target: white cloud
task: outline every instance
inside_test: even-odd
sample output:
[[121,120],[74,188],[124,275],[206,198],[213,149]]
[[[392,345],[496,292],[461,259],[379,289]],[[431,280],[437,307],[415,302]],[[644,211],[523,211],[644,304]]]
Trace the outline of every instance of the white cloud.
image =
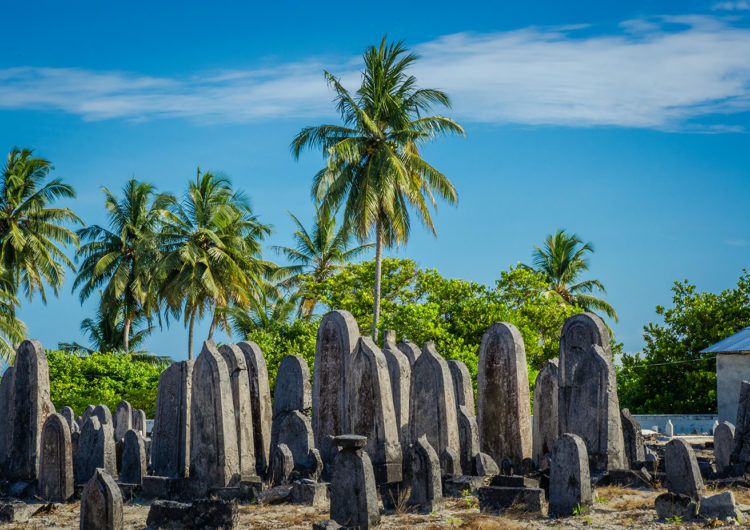
[[[750,110],[750,31],[720,17],[693,15],[677,17],[658,17],[623,22],[619,33],[603,35],[584,25],[561,28],[532,28],[484,34],[458,33],[413,46],[423,56],[414,69],[421,85],[443,88],[453,97],[454,109],[449,113],[463,121],[572,126],[614,126],[678,130],[698,128],[690,121],[709,114],[728,114]],[[208,72],[182,78],[151,77],[135,73],[94,71],[85,69],[23,67],[0,70],[0,108],[59,110],[91,120],[175,117],[224,122],[242,122],[291,117],[332,117],[331,95],[321,78],[324,67],[341,76],[346,86],[354,87],[359,79],[357,58],[344,58],[337,64],[311,60],[263,69]],[[702,131],[736,131],[736,125],[713,124]]]
[[750,3],[745,0],[741,0],[737,1],[729,1],[721,2],[717,3],[712,6],[712,10],[735,11],[750,10]]

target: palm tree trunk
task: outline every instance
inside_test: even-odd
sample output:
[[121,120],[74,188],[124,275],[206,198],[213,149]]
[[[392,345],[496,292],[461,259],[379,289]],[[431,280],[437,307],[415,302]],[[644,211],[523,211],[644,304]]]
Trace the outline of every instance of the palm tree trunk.
[[211,340],[215,329],[216,321],[216,312],[214,312],[209,330],[208,337],[209,340]]
[[378,327],[380,311],[381,283],[382,253],[382,243],[383,245],[382,225],[379,219],[376,224],[376,245],[375,268],[374,297],[374,308],[372,334],[373,341],[377,343],[378,331]]
[[191,314],[189,328],[188,356],[189,360],[193,360],[193,337],[194,327],[196,315],[196,310],[194,309]]
[[123,340],[123,344],[125,352],[129,353],[129,337],[131,326],[132,318],[126,318],[124,323]]

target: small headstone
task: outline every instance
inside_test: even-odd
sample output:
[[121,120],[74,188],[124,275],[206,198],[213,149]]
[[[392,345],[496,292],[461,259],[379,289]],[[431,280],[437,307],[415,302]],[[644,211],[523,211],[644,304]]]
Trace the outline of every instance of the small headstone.
[[349,527],[370,528],[379,524],[380,520],[377,491],[373,469],[368,455],[363,450],[367,442],[365,437],[353,435],[336,436],[335,440],[340,449],[334,461],[332,481],[330,487],[330,518],[340,524]]
[[710,496],[702,497],[699,506],[699,515],[707,519],[718,519],[721,521],[731,520],[733,522],[742,517],[742,513],[737,506],[732,491],[726,491]]
[[278,486],[288,484],[291,475],[294,468],[294,461],[292,453],[286,444],[277,444],[272,452],[271,459],[271,479],[273,486]]
[[115,443],[123,440],[127,432],[133,428],[132,421],[133,411],[129,401],[122,400],[117,406],[113,417],[114,423],[114,431]]
[[583,507],[591,505],[593,500],[589,468],[589,461],[585,444],[579,436],[573,434],[565,433],[555,442],[550,470],[549,499],[549,514],[555,516],[563,516],[572,515],[576,507]]
[[173,364],[161,373],[159,379],[154,422],[152,430],[151,465],[155,475],[176,478],[188,477],[190,461],[190,423],[192,388],[192,376],[194,361],[181,361]]
[[270,458],[272,415],[272,409],[270,389],[267,367],[263,352],[255,342],[245,341],[237,344],[245,356],[250,386],[253,424],[253,432],[255,448],[256,469],[259,476],[265,476],[269,466]]
[[499,474],[500,470],[497,464],[491,456],[481,452],[475,455],[473,466],[475,476],[493,476]]
[[621,411],[621,418],[623,433],[623,437],[625,450],[629,463],[645,461],[644,442],[640,425],[630,412],[628,408]]
[[146,455],[144,439],[138,431],[131,429],[125,433],[122,457],[122,471],[120,475],[120,482],[127,484],[142,484],[142,477],[146,475]]
[[75,461],[75,484],[83,484],[89,481],[94,474],[97,468],[102,468],[108,475],[116,475],[116,460],[115,447],[112,423],[101,424],[97,415],[92,415],[85,424],[79,437]]
[[97,469],[85,486],[81,497],[80,530],[120,530],[124,527],[123,518],[123,503],[120,489],[112,477],[102,469]]
[[731,462],[731,453],[734,448],[734,443],[735,427],[730,423],[725,421],[718,425],[714,430],[714,454],[717,467],[719,472],[729,467]]
[[671,421],[671,420],[668,419],[665,428],[665,435],[671,439],[674,435],[674,427]]
[[145,412],[141,409],[134,409],[132,413],[132,428],[140,433],[143,437],[147,437],[147,421]]
[[45,422],[42,431],[40,467],[38,482],[38,490],[41,498],[54,502],[65,502],[74,494],[73,458],[70,428],[67,420],[62,414],[51,414]]
[[440,466],[443,471],[443,474],[448,475],[462,475],[462,470],[459,456],[453,448],[447,447],[440,456]]
[[426,436],[421,436],[408,450],[405,456],[404,469],[404,485],[411,490],[407,505],[416,506],[423,514],[443,510],[444,504],[442,493],[441,470],[440,461],[434,449],[429,443]]
[[411,375],[411,362],[398,347],[395,341],[395,330],[385,330],[383,352],[387,363],[395,412],[400,444],[404,446],[408,444],[409,430],[409,395]]
[[558,359],[552,359],[546,363],[537,376],[534,387],[534,411],[532,421],[532,436],[533,458],[538,468],[547,469],[547,456],[552,454],[555,441],[558,437],[558,380],[559,374]]
[[475,416],[471,415],[464,406],[457,406],[457,418],[459,433],[459,440],[460,444],[459,451],[460,463],[462,471],[467,474],[472,474],[474,467],[474,458],[480,451],[478,428]]
[[680,438],[674,438],[665,446],[664,455],[667,480],[667,488],[669,492],[687,495],[698,502],[704,491],[704,486],[696,458],[693,450],[689,443]]
[[398,349],[406,356],[409,361],[412,368],[413,369],[415,363],[417,359],[418,359],[422,352],[418,345],[413,342],[409,340],[403,340],[397,344]]

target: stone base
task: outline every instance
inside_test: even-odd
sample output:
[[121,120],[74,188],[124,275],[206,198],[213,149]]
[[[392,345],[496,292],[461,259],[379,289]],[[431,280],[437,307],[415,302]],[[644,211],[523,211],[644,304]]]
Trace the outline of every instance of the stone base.
[[659,519],[663,519],[672,518],[676,516],[682,518],[689,519],[696,518],[698,511],[698,505],[693,499],[686,495],[671,493],[665,493],[658,496],[655,500],[655,507]]
[[146,524],[150,528],[160,528],[177,526],[181,528],[191,529],[214,528],[231,529],[236,528],[239,522],[239,512],[236,502],[217,499],[202,499],[190,504],[186,504],[173,501],[154,501],[150,508]]
[[537,480],[518,475],[495,475],[490,482],[490,486],[510,488],[539,488],[540,486],[539,480]]
[[24,523],[28,521],[40,506],[38,505],[31,505],[19,500],[10,500],[10,501],[0,503],[0,523]]
[[498,514],[510,508],[519,509],[544,515],[546,511],[545,506],[545,497],[544,490],[539,488],[509,487],[488,486],[479,489],[478,493],[480,509],[480,512]]
[[326,507],[328,503],[328,483],[317,483],[306,479],[292,483],[291,503],[319,507]]
[[443,475],[442,480],[443,497],[463,497],[466,492],[476,495],[479,489],[488,485],[489,481],[489,477],[485,477],[462,475]]

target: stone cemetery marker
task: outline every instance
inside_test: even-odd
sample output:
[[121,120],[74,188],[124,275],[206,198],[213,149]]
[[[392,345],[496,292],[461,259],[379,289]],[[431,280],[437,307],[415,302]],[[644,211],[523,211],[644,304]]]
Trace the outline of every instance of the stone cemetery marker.
[[294,459],[291,451],[286,444],[281,443],[276,445],[272,453],[271,472],[272,485],[276,486],[288,484],[292,473],[294,469]]
[[732,455],[732,462],[739,463],[746,463],[750,461],[750,382],[742,381],[740,388],[740,393],[737,412],[735,430],[735,446]]
[[46,500],[54,502],[66,502],[74,493],[73,458],[70,428],[65,417],[60,414],[52,414],[46,420],[42,430],[40,468],[38,482],[38,489],[40,497]]
[[110,475],[116,475],[116,457],[112,424],[101,424],[97,416],[92,415],[84,426],[79,437],[75,461],[75,484],[84,484],[91,478],[97,468],[102,468]]
[[140,433],[143,437],[147,437],[147,421],[145,412],[141,409],[134,409],[132,415],[132,428]]
[[97,469],[84,488],[81,499],[80,530],[119,530],[123,528],[123,505],[121,492],[117,484],[111,476],[102,469]]
[[439,459],[434,449],[429,443],[426,437],[422,436],[407,450],[404,466],[404,484],[411,489],[411,494],[408,500],[408,505],[417,506],[421,512],[426,513],[442,510],[444,506],[442,494],[441,468]]
[[112,435],[114,439],[114,426],[113,417],[109,408],[104,404],[100,404],[95,407],[93,411],[92,416],[98,417],[100,424],[108,424],[113,427],[113,431]]
[[237,343],[243,353],[247,364],[251,395],[251,402],[253,422],[253,430],[256,464],[256,471],[261,476],[265,476],[270,460],[272,412],[270,389],[266,362],[262,351],[258,345],[250,341]]
[[409,361],[412,368],[422,352],[418,345],[408,340],[403,340],[396,345],[400,351],[406,356]]
[[14,394],[15,388],[14,377],[15,367],[9,366],[4,373],[0,385],[0,476],[7,476],[7,459],[9,455],[12,439],[14,401]]
[[117,406],[113,417],[114,423],[114,436],[116,442],[123,440],[126,433],[133,428],[132,422],[133,412],[131,405],[128,401],[122,400]]
[[227,366],[212,340],[206,340],[193,368],[190,428],[190,477],[198,480],[205,485],[216,487],[226,487],[236,484],[240,479],[239,460],[232,391]]
[[83,426],[93,413],[95,408],[93,405],[88,405],[84,410],[81,417],[82,421],[82,422],[80,426],[82,430]]
[[447,447],[440,456],[439,466],[442,470],[442,474],[449,475],[462,475],[462,470],[460,457],[453,448]]
[[454,394],[456,398],[456,405],[466,407],[466,411],[471,415],[475,415],[474,393],[470,374],[468,368],[463,362],[456,360],[449,360],[448,364],[452,378],[454,390]]
[[734,448],[735,427],[729,422],[724,421],[715,428],[714,433],[714,454],[718,471],[721,472],[731,464],[731,453]]
[[309,463],[308,459],[310,450],[314,448],[314,441],[310,418],[301,412],[296,410],[289,412],[285,412],[275,419],[273,425],[273,440],[272,445],[275,447],[282,444],[286,445],[292,453],[294,462],[296,467],[306,467]]
[[625,451],[628,460],[631,464],[635,462],[641,462],[645,460],[645,455],[644,442],[640,425],[628,410],[630,409],[623,409],[621,412],[621,418]]
[[385,356],[369,337],[361,337],[357,349],[351,359],[348,377],[348,415],[352,432],[368,438],[365,450],[370,458],[374,468],[376,482],[380,484],[400,482],[402,477],[402,458],[398,427],[393,403],[387,362]]
[[282,413],[296,410],[306,412],[310,410],[312,402],[310,382],[310,372],[306,362],[300,355],[287,355],[282,359],[277,372],[275,391],[273,405],[273,417],[278,416]]
[[460,450],[455,400],[451,375],[447,363],[437,352],[432,342],[427,342],[423,352],[414,364],[410,392],[410,440],[416,441],[425,434],[429,443],[437,451],[443,452],[446,447],[452,447],[456,452]]
[[379,524],[380,518],[375,478],[370,458],[363,449],[367,443],[366,437],[354,435],[338,435],[335,440],[340,449],[334,461],[333,477],[330,487],[330,518],[340,524],[349,527],[370,528]]
[[481,452],[475,455],[473,464],[474,474],[476,476],[494,476],[499,474],[500,470],[496,461],[488,454]]
[[525,350],[522,337],[516,327],[507,323],[494,323],[484,334],[479,351],[477,384],[478,424],[481,450],[491,456],[497,463],[509,456],[519,468],[521,461],[532,456],[532,436],[528,376]]
[[317,335],[313,377],[312,422],[316,445],[326,435],[336,436],[348,432],[349,424],[347,415],[346,390],[346,381],[350,358],[353,353],[360,335],[357,323],[353,316],[348,311],[330,311],[321,320]]
[[12,419],[10,425],[6,478],[10,480],[32,480],[38,477],[39,468],[41,433],[43,425],[49,415],[56,412],[50,400],[49,373],[46,355],[41,343],[35,340],[24,340],[17,350],[13,378],[13,402],[10,414]]
[[533,460],[540,469],[548,468],[547,456],[552,454],[555,441],[558,437],[558,359],[552,359],[546,363],[537,376],[534,387],[534,412],[532,422],[532,436]]
[[680,438],[675,438],[668,443],[665,447],[664,455],[667,480],[667,487],[669,492],[686,495],[697,501],[699,501],[704,492],[704,487],[696,457],[689,443]]
[[76,421],[74,412],[72,408],[68,406],[65,406],[60,409],[59,413],[63,416],[68,424],[71,433],[81,430]]
[[474,466],[473,462],[475,457],[480,451],[478,428],[475,416],[471,415],[464,406],[458,406],[457,415],[459,434],[460,447],[459,452],[461,468],[466,475],[471,474]]
[[160,375],[157,394],[156,407],[152,432],[151,463],[155,475],[179,478],[189,476],[190,454],[190,423],[192,384],[192,376],[194,361],[175,362]]
[[120,482],[128,484],[141,484],[143,476],[145,476],[147,471],[146,464],[146,456],[145,445],[143,437],[138,431],[131,429],[125,434],[122,458],[122,471],[120,475]]
[[411,375],[411,362],[398,347],[395,341],[395,331],[386,329],[383,351],[388,367],[392,395],[401,446],[407,446],[409,433],[409,395]]
[[225,344],[220,347],[219,351],[227,365],[232,396],[239,462],[240,475],[242,480],[249,480],[256,477],[256,465],[254,453],[254,444],[250,386],[248,372],[245,357],[240,348],[233,344]]
[[572,515],[577,506],[583,507],[591,505],[593,501],[587,451],[585,443],[579,436],[567,433],[560,436],[554,445],[552,461],[550,468],[549,499],[549,515],[554,516],[563,516]]
[[671,421],[671,420],[668,419],[666,424],[665,427],[665,432],[666,436],[670,437],[670,438],[674,436],[674,427]]
[[615,374],[606,326],[599,317],[591,313],[579,313],[567,319],[563,327],[560,345],[558,409],[559,433],[570,433],[579,435],[586,444],[592,470],[599,471],[614,469],[624,469],[628,467],[627,458],[625,454]]

